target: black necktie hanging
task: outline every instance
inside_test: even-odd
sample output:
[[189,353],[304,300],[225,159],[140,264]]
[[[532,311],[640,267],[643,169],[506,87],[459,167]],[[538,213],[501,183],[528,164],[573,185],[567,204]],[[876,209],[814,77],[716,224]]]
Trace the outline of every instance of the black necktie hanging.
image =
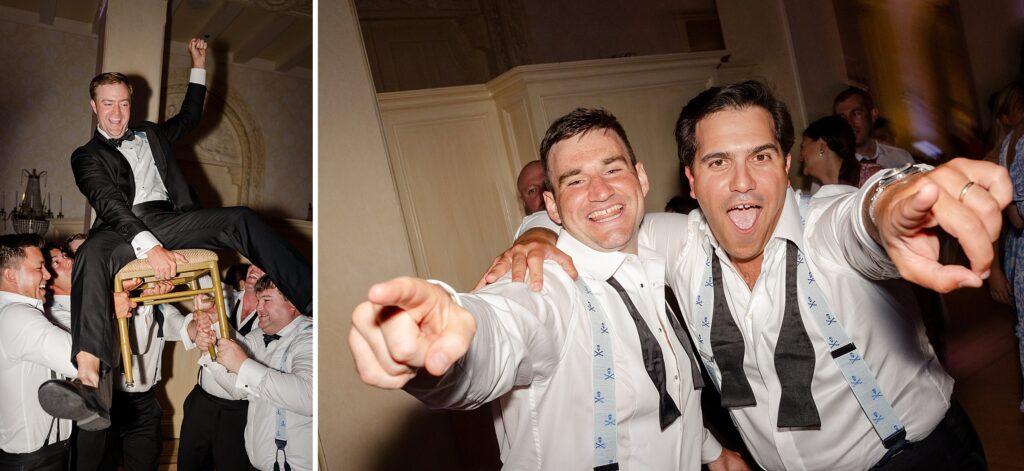
[[[820,427],[820,421],[811,391],[811,384],[814,372],[815,354],[800,313],[798,287],[797,265],[798,249],[793,242],[787,241],[786,262],[786,293],[782,324],[774,355],[774,364],[781,388],[781,394],[777,426],[781,428],[798,427]],[[711,344],[716,363],[721,373],[721,391],[723,407],[739,407],[755,405],[756,401],[743,369],[744,345],[742,335],[735,323],[725,297],[720,262],[716,255],[712,256],[712,277],[714,285],[714,316],[711,328]]]
[[680,307],[673,291],[670,287],[665,286],[665,294],[668,311],[667,316],[674,331],[680,343],[683,347],[691,364],[691,375],[694,389],[701,389],[705,385],[703,379],[699,360],[696,355],[695,349],[685,324],[682,320],[682,311]]
[[811,384],[814,372],[815,358],[814,350],[804,325],[800,311],[800,302],[797,287],[797,259],[799,250],[793,242],[787,240],[786,265],[786,293],[783,320],[774,355],[775,368],[781,387],[781,393],[777,427],[820,427],[820,419],[811,392]]
[[659,393],[659,416],[661,429],[664,430],[682,415],[666,389],[665,367],[664,360],[660,345],[652,332],[619,282],[612,277],[606,280],[616,291],[624,303],[634,322],[638,331],[644,365],[647,372]]
[[722,281],[721,264],[716,254],[712,256],[712,274],[714,290],[713,321],[711,327],[711,346],[714,357],[721,374],[720,390],[721,394],[721,405],[725,408],[751,406],[757,404],[750,386],[745,376],[743,361],[745,349],[744,340],[731,314],[724,292]]

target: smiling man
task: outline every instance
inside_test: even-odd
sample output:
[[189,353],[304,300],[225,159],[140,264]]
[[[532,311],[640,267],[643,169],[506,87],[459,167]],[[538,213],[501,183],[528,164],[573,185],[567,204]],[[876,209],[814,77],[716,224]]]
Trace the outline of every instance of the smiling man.
[[[84,404],[98,403],[104,414],[111,404],[106,385],[112,381],[107,374],[115,362],[114,338],[110,314],[113,274],[135,258],[147,259],[159,281],[173,277],[184,257],[172,249],[233,249],[261,266],[279,283],[283,292],[304,312],[312,311],[312,272],[310,264],[248,207],[201,209],[171,150],[172,145],[199,125],[206,92],[207,43],[202,39],[192,39],[187,47],[191,60],[188,88],[178,113],[160,124],[146,122],[130,126],[132,89],[129,79],[121,73],[107,72],[94,77],[90,84],[90,105],[98,122],[92,139],[71,154],[71,164],[76,183],[97,216],[86,242],[76,251],[72,282],[72,311],[73,361],[78,366],[81,383],[51,382],[39,391],[45,408],[55,415],[65,417]],[[62,399],[71,394],[82,399],[69,402]]]
[[362,381],[378,387],[405,390],[433,408],[471,409],[498,399],[495,427],[501,446],[501,459],[506,469],[691,470],[708,462],[711,469],[745,469],[741,457],[722,448],[702,426],[698,372],[687,337],[666,310],[663,258],[638,247],[638,227],[643,217],[648,181],[643,165],[638,162],[618,120],[603,110],[578,109],[552,123],[539,149],[549,191],[544,192],[547,214],[564,228],[556,244],[578,261],[579,283],[553,262],[542,267],[549,280],[539,294],[506,278],[474,294],[457,294],[448,287],[417,279],[399,278],[371,287],[367,301],[355,309],[349,341]]
[[[42,310],[46,282],[50,279],[40,247],[41,238],[31,235],[0,235],[0,469],[64,470],[68,468],[68,440],[72,426],[70,420],[59,420],[46,413],[35,398],[37,388],[54,373],[74,377],[76,370],[69,360],[71,349],[70,335],[46,318]],[[90,419],[95,422],[106,420],[95,416]]]
[[[933,170],[913,167],[879,172],[857,192],[848,187],[823,187],[813,199],[801,201],[788,185],[793,129],[786,106],[759,82],[746,82],[704,91],[685,105],[675,127],[679,156],[701,210],[687,215],[648,215],[640,231],[640,248],[650,247],[667,257],[667,282],[675,289],[696,347],[748,447],[760,465],[770,470],[873,469],[984,469],[985,457],[970,421],[950,397],[953,382],[940,365],[928,342],[913,295],[898,276],[944,293],[963,286],[980,287],[992,259],[991,242],[999,235],[999,209],[1010,202],[1009,180],[1005,170],[990,163],[959,159]],[[538,227],[528,232],[493,266],[488,279],[517,259],[542,259],[552,235]],[[938,264],[937,226],[958,238],[971,261],[970,268]]]
[[[214,363],[206,352],[199,358],[207,381],[215,381],[236,399],[248,399],[244,429],[244,449],[254,469],[267,471],[280,469],[313,470],[313,319],[303,315],[278,289],[269,276],[262,276],[252,288],[257,297],[258,325],[238,341],[217,339],[218,355]],[[196,346],[204,353],[214,339],[211,316],[196,316],[197,325]],[[212,462],[200,462],[198,467],[192,462],[188,463],[187,469],[209,469]],[[236,465],[230,464],[226,469],[233,469]]]

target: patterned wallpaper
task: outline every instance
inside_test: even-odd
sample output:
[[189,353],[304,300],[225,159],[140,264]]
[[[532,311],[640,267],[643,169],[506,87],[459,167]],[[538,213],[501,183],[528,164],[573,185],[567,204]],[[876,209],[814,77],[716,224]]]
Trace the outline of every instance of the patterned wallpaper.
[[[24,191],[21,169],[35,169],[48,172],[41,192],[44,199],[50,193],[55,214],[60,208],[59,200],[63,195],[63,211],[66,216],[82,218],[86,202],[75,186],[69,162],[71,151],[91,138],[91,111],[89,106],[88,85],[96,66],[97,39],[91,36],[68,33],[40,27],[28,26],[0,19],[0,57],[4,58],[4,72],[0,77],[0,189],[3,193],[0,199],[7,211],[14,207],[14,193]],[[4,232],[12,231],[8,220]]]

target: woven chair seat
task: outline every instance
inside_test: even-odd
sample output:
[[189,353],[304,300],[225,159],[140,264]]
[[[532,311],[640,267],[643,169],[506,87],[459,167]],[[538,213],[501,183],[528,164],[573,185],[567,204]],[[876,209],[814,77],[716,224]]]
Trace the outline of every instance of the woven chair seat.
[[[203,249],[181,249],[172,251],[187,258],[187,263],[176,263],[176,275],[168,281],[175,285],[175,290],[165,294],[133,297],[131,300],[144,305],[153,305],[191,300],[195,294],[208,294],[212,295],[217,314],[221,337],[227,336],[229,329],[225,304],[221,287],[217,253]],[[144,283],[135,290],[141,290],[158,282],[148,260],[144,259],[136,259],[124,266],[114,277],[114,292],[122,292],[124,288],[124,281],[139,277]],[[134,385],[134,381],[127,319],[118,319],[118,336],[126,384],[131,389]],[[199,278],[209,275],[213,284],[211,288],[200,288]],[[209,350],[212,358],[216,359],[214,347]],[[188,287],[184,291],[177,289],[181,285]]]
[[[203,249],[180,249],[172,251],[184,256],[188,261],[188,263],[179,263],[177,266],[179,272],[187,272],[207,267],[210,261],[218,262],[218,257],[216,253],[212,251]],[[123,279],[138,278],[143,278],[149,276],[153,276],[153,271],[147,259],[136,259],[126,265],[118,272],[118,276]]]

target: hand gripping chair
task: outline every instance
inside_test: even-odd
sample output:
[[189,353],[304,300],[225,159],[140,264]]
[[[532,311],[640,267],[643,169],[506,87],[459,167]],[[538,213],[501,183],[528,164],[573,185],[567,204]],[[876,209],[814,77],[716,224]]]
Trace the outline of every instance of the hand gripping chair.
[[[175,290],[162,295],[138,296],[129,299],[143,305],[155,305],[189,300],[198,294],[213,294],[218,317],[218,321],[221,337],[227,337],[229,330],[218,264],[218,256],[212,251],[200,249],[180,249],[173,252],[183,255],[189,262],[177,264],[177,274],[170,280],[175,286]],[[144,259],[137,259],[124,266],[114,277],[114,292],[124,292],[124,281],[139,277],[144,282],[136,290],[141,290],[151,286],[158,281],[148,261]],[[128,319],[117,319],[123,368],[127,387],[132,388],[134,384],[132,365],[130,340],[128,334]],[[208,274],[212,279],[212,288],[200,288],[199,279]],[[216,359],[215,349],[211,345],[209,351],[211,358]],[[177,290],[178,285],[187,285],[187,290]]]

